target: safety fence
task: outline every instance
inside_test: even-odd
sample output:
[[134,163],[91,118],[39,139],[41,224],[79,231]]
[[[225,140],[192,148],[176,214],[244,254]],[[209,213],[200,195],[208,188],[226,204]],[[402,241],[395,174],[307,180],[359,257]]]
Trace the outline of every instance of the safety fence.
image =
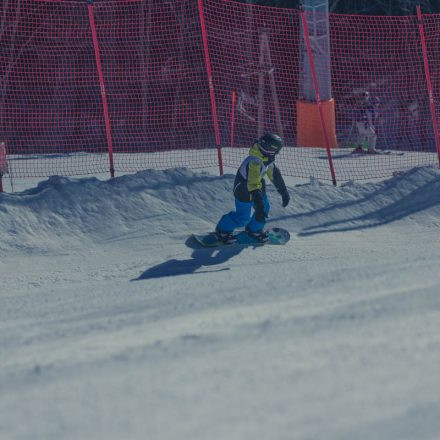
[[[342,181],[390,176],[395,172],[418,166],[439,164],[438,134],[440,81],[440,15],[392,17],[337,15],[312,16],[310,12],[252,5],[226,0],[98,0],[94,2],[59,0],[11,0],[0,7],[0,141],[6,145],[9,173],[19,177],[127,172],[150,168],[167,168],[181,166],[196,168],[237,166],[246,154],[248,146],[264,131],[273,131],[283,135],[287,145],[277,161],[286,175]],[[328,31],[329,64],[322,62],[320,41],[326,39]],[[357,146],[367,151],[375,145],[378,154],[351,153]],[[323,84],[332,96],[319,96]]]

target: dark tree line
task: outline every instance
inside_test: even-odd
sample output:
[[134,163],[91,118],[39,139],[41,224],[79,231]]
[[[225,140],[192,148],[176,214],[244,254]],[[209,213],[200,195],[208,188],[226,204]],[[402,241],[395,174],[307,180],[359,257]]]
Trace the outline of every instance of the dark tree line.
[[[440,0],[329,0],[329,6],[330,12],[345,14],[391,15],[410,15],[415,13],[416,6],[420,4],[423,13],[440,13]],[[245,3],[273,6],[288,8],[298,8],[302,0],[238,0]]]

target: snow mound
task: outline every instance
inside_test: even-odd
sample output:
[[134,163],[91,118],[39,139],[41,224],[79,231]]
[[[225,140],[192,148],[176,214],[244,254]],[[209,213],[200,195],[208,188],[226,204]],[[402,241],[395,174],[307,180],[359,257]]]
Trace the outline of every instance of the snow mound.
[[350,182],[337,188],[328,187],[314,181],[299,190],[295,190],[297,205],[304,213],[297,216],[295,222],[300,230],[301,235],[362,229],[384,225],[393,222],[410,222],[414,225],[438,227],[440,223],[440,171],[433,168],[416,168],[387,180],[376,183],[356,183]]
[[[165,236],[178,235],[182,237],[190,233],[210,230],[221,215],[233,207],[232,190],[234,175],[217,177],[207,173],[178,168],[164,171],[149,170],[104,181],[93,178],[76,179],[54,176],[42,182],[35,188],[17,194],[0,194],[0,251],[13,250],[31,252],[40,252],[87,246],[142,230],[147,234]],[[272,186],[267,186],[272,206],[270,223],[282,226],[303,235],[377,226],[394,221],[406,219],[418,223],[439,225],[440,209],[440,172],[432,168],[420,168],[378,183],[350,183],[337,187],[322,183],[312,178],[307,184],[288,187],[293,200],[286,210],[281,207],[278,196]]]

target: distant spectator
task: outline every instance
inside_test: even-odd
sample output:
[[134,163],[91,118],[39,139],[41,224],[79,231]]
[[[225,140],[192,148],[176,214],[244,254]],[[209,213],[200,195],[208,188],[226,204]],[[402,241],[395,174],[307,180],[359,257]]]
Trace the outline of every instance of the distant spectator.
[[371,98],[369,91],[364,91],[356,100],[354,115],[354,121],[357,131],[356,147],[353,151],[353,153],[377,153],[376,146],[377,136],[374,124],[378,116],[378,109],[379,105],[378,98]]

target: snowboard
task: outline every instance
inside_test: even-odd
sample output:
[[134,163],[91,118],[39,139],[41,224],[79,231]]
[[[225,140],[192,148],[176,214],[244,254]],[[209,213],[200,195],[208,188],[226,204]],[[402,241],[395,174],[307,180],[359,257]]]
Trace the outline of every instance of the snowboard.
[[290,233],[285,229],[277,227],[268,228],[268,241],[263,243],[252,237],[244,231],[237,232],[235,235],[237,239],[236,243],[229,244],[225,244],[218,240],[214,232],[206,234],[193,234],[192,236],[202,247],[221,247],[225,246],[248,245],[256,246],[271,245],[285,245],[290,239]]
[[[361,152],[355,151],[351,151],[340,153],[332,154],[332,159],[356,158],[362,157],[366,157],[378,155],[390,155],[403,156],[405,152],[393,150],[379,150],[373,153],[369,153],[365,151]],[[328,159],[328,157],[323,155],[324,156],[320,156],[320,159]]]
[[361,151],[353,151],[349,154],[354,155],[368,155],[366,156],[375,155],[397,155],[399,156],[404,155],[404,152],[395,150],[377,150],[374,152],[365,151],[359,152]]

